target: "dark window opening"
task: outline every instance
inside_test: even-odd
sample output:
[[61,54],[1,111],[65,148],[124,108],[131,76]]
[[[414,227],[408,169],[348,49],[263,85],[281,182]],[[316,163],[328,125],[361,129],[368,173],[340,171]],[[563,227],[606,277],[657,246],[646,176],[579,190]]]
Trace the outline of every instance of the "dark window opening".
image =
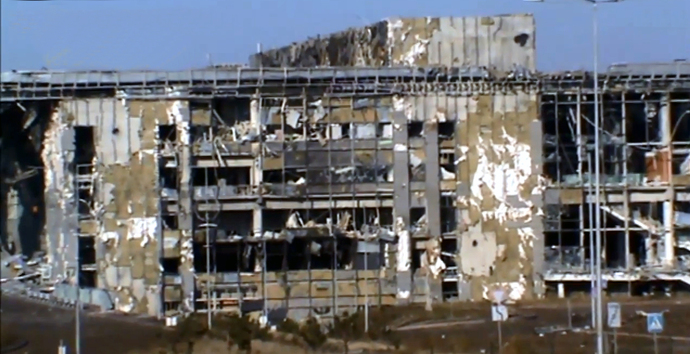
[[74,129],[74,140],[75,147],[73,165],[77,175],[77,197],[78,201],[77,205],[78,213],[81,218],[87,218],[91,216],[94,205],[94,199],[93,194],[95,186],[93,182],[93,173],[94,167],[93,165],[96,154],[94,142],[95,128],[90,126],[76,126]]
[[160,263],[162,268],[163,275],[177,275],[179,272],[179,268],[181,264],[181,260],[180,257],[168,257],[160,259]]
[[158,128],[158,138],[160,141],[175,142],[177,141],[177,126],[175,125],[159,125]]
[[159,172],[160,184],[161,188],[178,189],[178,170],[173,167],[169,167],[171,168],[166,167],[161,163],[159,168]]
[[95,270],[81,270],[79,276],[79,287],[82,288],[96,288],[97,286],[97,271]]
[[441,215],[441,232],[445,234],[446,233],[452,233],[456,231],[457,227],[457,211],[453,204],[453,197],[443,196],[441,198],[441,207],[440,211]]
[[250,184],[250,167],[220,167],[218,168],[195,168],[193,171],[192,182],[194,186],[209,186],[224,185],[245,186]]
[[269,242],[265,243],[266,247],[266,259],[265,261],[266,271],[269,272],[283,271],[288,269],[287,266],[288,242],[284,241],[278,242]]
[[416,225],[418,221],[424,217],[426,213],[426,208],[422,207],[418,207],[414,208],[410,208],[410,222],[412,226]]
[[219,99],[214,99],[212,105],[215,112],[212,117],[214,122],[213,126],[223,126],[221,125],[233,126],[240,122],[250,120],[250,98],[217,98]]
[[444,281],[443,283],[442,281],[442,286],[443,298],[446,299],[450,299],[457,298],[459,297],[459,293],[458,284],[456,281],[448,282],[449,281]]
[[[307,175],[306,171],[292,168],[291,169],[277,170],[263,170],[263,183],[273,183],[277,184],[286,183],[294,183],[303,181]],[[308,177],[312,178],[311,176]]]
[[163,215],[161,216],[163,223],[163,228],[171,230],[175,230],[179,229],[178,224],[178,216],[176,215]]
[[408,123],[408,137],[420,137],[423,135],[424,127],[424,123],[422,122],[414,121]]
[[80,266],[83,265],[91,265],[96,263],[95,237],[78,237],[78,242],[79,262]]
[[207,257],[207,251],[205,242],[196,242],[193,247],[194,249],[194,266],[197,271],[202,273],[207,272],[253,272],[255,269],[257,258],[257,246],[244,243],[212,243],[209,249],[211,269],[207,271],[206,261]]
[[444,140],[450,140],[454,138],[455,132],[455,122],[441,122],[439,123],[438,124],[438,129],[439,139]]
[[74,159],[74,163],[78,165],[91,165],[96,155],[95,146],[95,128],[91,126],[74,126],[74,142],[75,146]]

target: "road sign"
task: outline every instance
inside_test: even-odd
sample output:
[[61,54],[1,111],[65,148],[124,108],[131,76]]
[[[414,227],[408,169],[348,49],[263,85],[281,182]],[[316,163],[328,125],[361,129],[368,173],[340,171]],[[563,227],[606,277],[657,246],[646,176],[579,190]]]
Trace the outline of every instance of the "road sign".
[[647,316],[647,329],[649,333],[657,334],[663,332],[664,326],[664,318],[663,313],[649,313]]
[[509,316],[507,307],[503,305],[492,305],[491,307],[491,311],[492,321],[497,322],[502,322],[507,320]]
[[620,303],[611,302],[607,304],[607,323],[610,328],[621,328],[621,308]]

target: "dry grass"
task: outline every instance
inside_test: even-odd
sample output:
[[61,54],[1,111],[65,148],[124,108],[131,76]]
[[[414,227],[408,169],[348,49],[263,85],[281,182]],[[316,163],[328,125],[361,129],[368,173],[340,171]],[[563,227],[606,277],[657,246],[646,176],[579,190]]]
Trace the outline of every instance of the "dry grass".
[[[204,320],[180,323],[174,330],[163,330],[161,326],[145,325],[135,319],[114,320],[112,316],[83,316],[82,352],[105,354],[140,354],[187,353],[189,341],[193,343],[192,353],[242,353],[236,343],[251,343],[251,353],[343,353],[346,340],[351,353],[363,350],[382,353],[447,353],[460,354],[497,353],[497,325],[489,321],[489,304],[477,303],[438,304],[430,313],[420,306],[404,306],[389,308],[371,308],[369,334],[363,334],[364,317],[359,313],[343,318],[339,328],[330,328],[328,341],[293,322],[286,322],[280,326],[282,333],[268,334],[256,328],[256,324],[244,319],[215,318],[213,332],[205,329]],[[511,315],[519,315],[503,324],[504,354],[552,353],[557,354],[584,354],[593,352],[594,335],[584,333],[551,334],[541,337],[535,334],[534,327],[567,324],[567,319],[564,301],[549,299],[543,302],[523,303],[511,307]],[[55,352],[58,341],[66,340],[68,347],[74,348],[70,340],[74,336],[71,310],[48,309],[41,305],[14,301],[10,304],[4,304],[0,334],[3,344],[17,338],[31,338],[27,353]],[[690,324],[690,308],[687,301],[678,304],[676,299],[638,302],[623,301],[623,333],[645,333],[645,319],[635,315],[636,309],[650,312],[668,310],[665,335],[688,336],[687,328]],[[653,353],[652,340],[648,338],[636,338],[619,336],[619,354],[640,354]],[[672,341],[663,338],[659,340],[660,354],[690,354],[690,342]],[[573,301],[573,312],[578,321],[575,325],[589,322],[589,301]],[[434,322],[437,327],[395,331],[391,331],[403,324]],[[318,343],[320,337],[326,341],[315,350],[309,349],[305,336]],[[462,324],[463,320],[472,320],[471,324]]]

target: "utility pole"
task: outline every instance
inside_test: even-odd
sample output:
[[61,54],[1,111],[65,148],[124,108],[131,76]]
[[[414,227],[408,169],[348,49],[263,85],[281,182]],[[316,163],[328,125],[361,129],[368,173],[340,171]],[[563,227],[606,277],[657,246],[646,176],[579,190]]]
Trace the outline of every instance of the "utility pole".
[[598,18],[597,10],[598,4],[596,0],[590,0],[593,5],[593,17],[592,21],[593,25],[594,87],[594,98],[595,112],[594,116],[595,134],[595,217],[596,236],[595,239],[596,278],[596,310],[597,354],[604,354],[603,331],[602,274],[602,252],[601,247],[602,243],[601,224],[601,202],[600,198],[601,192],[601,143],[600,139],[601,131],[600,104],[598,61],[599,44],[598,43]]
[[368,288],[369,284],[368,283],[369,280],[368,275],[368,249],[369,243],[365,242],[364,262],[365,276],[365,307],[364,311],[365,319],[365,333],[368,333],[369,327],[369,307]]
[[[599,57],[598,19],[597,12],[599,3],[615,3],[623,1],[621,0],[583,0],[592,4],[593,48],[594,103],[595,109],[594,115],[595,135],[594,149],[595,151],[595,172],[595,230],[596,288],[593,292],[592,296],[596,296],[596,310],[597,354],[604,354],[603,331],[602,277],[602,244],[601,221],[601,143],[600,139],[601,131],[600,103],[599,80]],[[523,0],[527,2],[545,2],[545,0]]]

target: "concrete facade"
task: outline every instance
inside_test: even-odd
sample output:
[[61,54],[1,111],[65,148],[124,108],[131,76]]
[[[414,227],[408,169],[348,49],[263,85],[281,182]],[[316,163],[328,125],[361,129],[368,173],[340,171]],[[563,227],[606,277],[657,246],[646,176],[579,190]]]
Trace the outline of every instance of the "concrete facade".
[[[525,15],[478,18],[391,20],[259,54],[250,60],[263,68],[213,68],[175,72],[10,72],[2,74],[2,233],[4,254],[25,254],[28,258],[14,268],[45,286],[72,284],[104,292],[115,310],[160,316],[183,312],[238,311],[301,318],[315,313],[327,317],[368,304],[484,300],[499,287],[514,301],[541,297],[556,283],[589,282],[587,262],[589,219],[593,199],[589,194],[588,155],[592,157],[592,77],[587,73],[542,74],[535,71],[533,18]],[[605,223],[606,278],[628,285],[653,280],[682,285],[688,276],[688,208],[690,71],[687,62],[640,66],[614,66],[601,78],[604,123]],[[378,38],[365,43],[356,38],[366,35]],[[639,136],[640,123],[653,127]]]

